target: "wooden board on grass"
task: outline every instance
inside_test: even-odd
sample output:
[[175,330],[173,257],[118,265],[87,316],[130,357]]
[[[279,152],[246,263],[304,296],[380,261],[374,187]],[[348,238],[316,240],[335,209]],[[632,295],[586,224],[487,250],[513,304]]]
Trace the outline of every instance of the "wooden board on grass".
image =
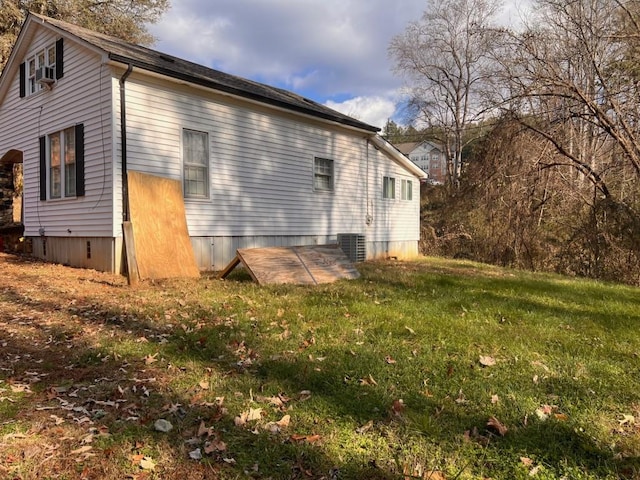
[[341,249],[336,245],[279,247],[248,249],[238,249],[236,257],[222,273],[220,278],[225,278],[237,264],[243,263],[254,280],[260,284],[279,284],[288,283],[306,285],[311,285],[334,282],[341,279],[357,279],[360,275]]
[[128,171],[129,208],[135,246],[135,252],[140,279],[187,278],[200,277],[188,231],[181,185],[180,181],[134,171]]

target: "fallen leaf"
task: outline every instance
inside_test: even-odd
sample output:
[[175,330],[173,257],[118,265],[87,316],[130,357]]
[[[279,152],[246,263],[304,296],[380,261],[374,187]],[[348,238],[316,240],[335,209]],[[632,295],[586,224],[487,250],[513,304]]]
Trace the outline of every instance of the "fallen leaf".
[[158,353],[152,355],[150,354],[145,357],[145,364],[148,365],[149,365],[156,362],[157,360]]
[[520,457],[520,460],[524,466],[529,467],[533,465],[533,461],[530,458],[526,457]]
[[397,361],[390,356],[386,356],[385,358],[385,362],[388,364],[395,364],[396,362]]
[[198,449],[193,450],[188,453],[190,459],[191,458],[193,460],[200,460],[204,457],[202,457],[202,453],[200,448],[196,448]]
[[360,434],[361,435],[365,434],[368,431],[374,426],[374,422],[371,420],[364,425],[356,429],[356,433]]
[[262,408],[258,408],[256,409],[250,408],[249,411],[247,418],[247,421],[256,421],[261,419],[262,417],[262,412],[263,412]]
[[164,419],[157,419],[154,424],[154,428],[158,431],[166,433],[172,430],[173,429],[173,425],[168,421]]
[[248,412],[242,412],[240,415],[235,417],[234,420],[234,424],[238,427],[243,426],[246,424],[248,416]]
[[368,377],[363,379],[359,379],[359,383],[362,385],[369,386],[376,386],[378,385],[376,381],[372,376],[370,373]]
[[284,428],[288,427],[290,423],[291,418],[290,415],[284,415],[281,420],[280,420],[277,422],[276,423],[279,427]]
[[547,372],[549,372],[550,371],[548,367],[546,365],[539,361],[534,361],[530,363],[533,366],[540,367]]
[[635,424],[635,417],[632,415],[624,414],[622,420],[619,420],[619,423],[621,426],[626,425],[631,425]]
[[203,380],[199,382],[199,385],[202,390],[208,390],[209,388],[209,382],[205,380]]
[[212,436],[213,432],[211,427],[206,427],[204,421],[201,421],[197,434],[198,438],[199,437],[206,435],[207,437]]
[[151,457],[145,456],[140,460],[139,466],[144,470],[154,470],[156,465],[156,464]]
[[487,426],[493,428],[500,436],[504,436],[507,432],[508,428],[496,418],[492,416],[493,417],[490,417],[487,423]]
[[481,365],[487,367],[496,365],[496,359],[490,356],[479,356],[479,361]]
[[295,434],[290,436],[290,440],[296,442],[301,442],[314,443],[320,440],[321,436],[316,434],[314,435],[301,435]]
[[400,417],[404,411],[405,409],[405,405],[402,399],[396,399],[392,404],[391,410],[394,415]]
[[226,451],[227,448],[226,443],[218,439],[212,441],[205,444],[204,450],[206,454],[210,454],[216,452],[221,452]]
[[282,419],[276,422],[268,422],[263,428],[273,434],[280,433],[281,430],[288,427],[290,423],[290,415],[284,415]]
[[498,395],[492,395],[491,399],[491,403],[494,404],[500,403],[499,402],[500,400]]
[[70,452],[71,455],[76,455],[85,453],[90,451],[94,448],[91,446],[86,445]]
[[410,333],[413,335],[415,335],[415,331],[411,328],[407,326],[403,327]]
[[281,396],[265,397],[258,396],[256,399],[259,402],[264,402],[279,408],[284,406],[285,402]]

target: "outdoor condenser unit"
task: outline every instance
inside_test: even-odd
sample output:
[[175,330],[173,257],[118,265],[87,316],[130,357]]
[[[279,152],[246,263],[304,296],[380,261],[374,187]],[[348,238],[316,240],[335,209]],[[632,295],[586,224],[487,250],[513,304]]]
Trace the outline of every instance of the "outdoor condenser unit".
[[364,262],[366,259],[366,239],[364,235],[358,234],[338,234],[337,237],[339,246],[352,262]]

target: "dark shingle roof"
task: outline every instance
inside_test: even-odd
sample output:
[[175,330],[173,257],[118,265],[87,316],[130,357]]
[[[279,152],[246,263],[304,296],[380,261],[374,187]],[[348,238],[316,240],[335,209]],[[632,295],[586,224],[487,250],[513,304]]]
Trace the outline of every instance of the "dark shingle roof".
[[31,14],[44,22],[52,25],[106,52],[111,60],[131,65],[135,67],[185,81],[270,105],[328,120],[371,132],[378,132],[378,128],[338,112],[323,105],[286,90],[270,86],[232,75],[191,62],[113,37],[83,28],[66,22],[35,14]]

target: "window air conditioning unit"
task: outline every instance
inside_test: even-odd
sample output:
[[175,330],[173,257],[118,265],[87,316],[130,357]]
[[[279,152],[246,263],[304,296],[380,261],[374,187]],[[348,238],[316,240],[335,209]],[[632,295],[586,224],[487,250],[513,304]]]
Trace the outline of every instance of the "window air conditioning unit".
[[355,263],[360,262],[364,262],[366,259],[366,239],[364,235],[356,234],[338,234],[337,237],[339,246],[351,261]]
[[49,85],[55,83],[54,74],[54,69],[50,67],[43,67],[38,68],[35,73],[35,79],[37,83],[42,84],[47,84]]

